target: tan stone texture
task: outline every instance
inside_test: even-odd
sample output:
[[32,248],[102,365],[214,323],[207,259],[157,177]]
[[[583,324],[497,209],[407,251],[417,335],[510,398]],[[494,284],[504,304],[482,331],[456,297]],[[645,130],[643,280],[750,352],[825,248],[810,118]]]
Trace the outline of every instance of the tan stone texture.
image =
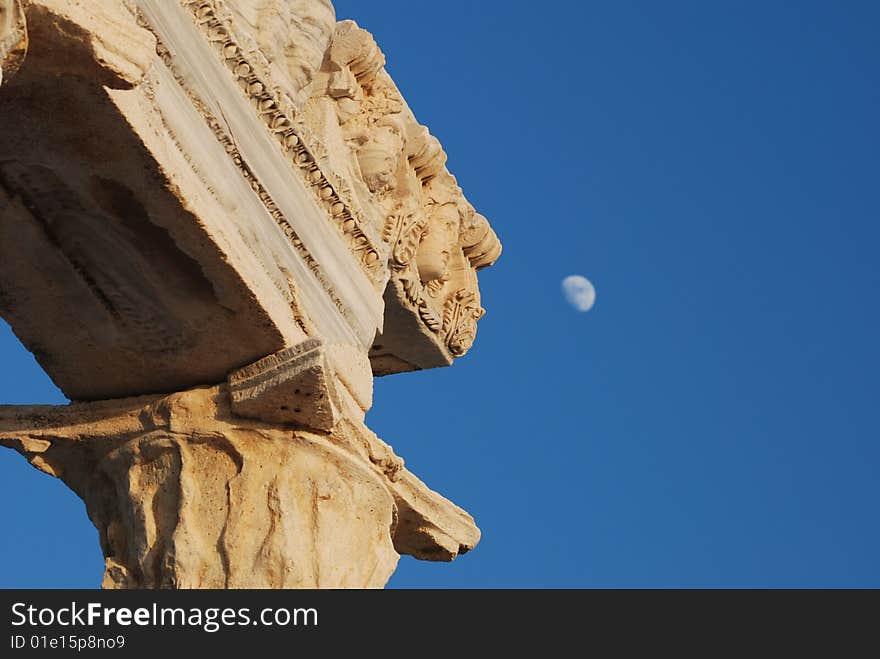
[[73,404],[60,407],[0,408],[0,443],[20,451],[34,466],[62,479],[83,499],[100,535],[107,563],[104,587],[381,587],[404,552],[428,560],[450,560],[475,546],[480,533],[468,514],[427,488],[362,421],[372,402],[372,377],[448,365],[471,349],[483,313],[476,272],[499,258],[501,245],[485,217],[472,208],[448,169],[442,145],[417,120],[384,68],[385,56],[371,35],[352,21],[338,21],[328,0],[0,0],[0,314]]
[[16,449],[40,470],[62,479],[85,501],[89,515],[98,530],[107,562],[103,587],[208,588],[382,587],[393,572],[400,552],[436,560],[449,560],[477,544],[479,532],[468,514],[432,492],[405,470],[400,459],[361,424],[344,420],[332,434],[239,419],[231,414],[227,387],[199,388],[165,397],[146,397],[66,406],[0,407],[0,444]]

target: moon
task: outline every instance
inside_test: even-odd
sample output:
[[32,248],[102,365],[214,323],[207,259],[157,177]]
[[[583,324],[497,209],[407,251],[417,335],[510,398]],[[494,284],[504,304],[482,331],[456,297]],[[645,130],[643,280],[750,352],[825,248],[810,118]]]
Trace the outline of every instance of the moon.
[[580,312],[587,312],[592,308],[595,302],[596,294],[593,284],[586,278],[580,275],[571,275],[566,277],[562,281],[562,288],[565,298],[573,308]]

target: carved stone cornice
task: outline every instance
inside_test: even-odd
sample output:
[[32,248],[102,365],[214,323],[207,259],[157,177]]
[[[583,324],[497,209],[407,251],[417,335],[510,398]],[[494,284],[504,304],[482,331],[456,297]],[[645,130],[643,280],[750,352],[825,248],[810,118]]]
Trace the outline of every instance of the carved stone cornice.
[[[312,84],[305,90],[286,90],[274,83],[266,57],[251,38],[246,46],[240,44],[230,8],[220,0],[180,0],[268,129],[323,208],[374,285],[383,288],[388,276],[400,278],[407,295],[395,301],[421,321],[443,364],[465,353],[473,340],[450,339],[462,334],[442,320],[462,315],[447,311],[458,307],[461,289],[477,295],[475,278],[467,276],[451,282],[448,274],[441,274],[434,280],[426,280],[413,265],[421,248],[430,257],[431,251],[421,244],[431,231],[433,208],[450,207],[458,209],[457,236],[443,253],[461,251],[474,270],[492,264],[501,252],[500,244],[483,216],[475,213],[446,167],[446,153],[425,126],[420,126],[383,67],[386,59],[371,36],[350,20],[339,23],[328,46],[323,65],[314,72]],[[320,266],[241,155],[222,118],[215,116],[189,87],[184,76],[175,75],[262,202],[343,314],[348,313]],[[307,99],[292,100],[302,92],[316,103],[333,102],[339,127],[317,121]],[[326,145],[344,142],[351,151],[349,158],[334,166]],[[376,229],[361,209],[365,203],[378,208],[385,219]],[[175,72],[173,59],[160,38],[159,49],[167,66]],[[483,313],[474,310],[461,317],[479,318]],[[439,365],[430,360],[415,367]],[[457,259],[454,253],[445,257],[447,262]],[[241,0],[226,0],[233,8]],[[431,294],[420,294],[425,286]]]
[[0,314],[73,404],[54,407],[0,408],[0,444],[17,450],[37,468],[62,479],[83,498],[106,555],[105,587],[371,587],[384,585],[402,552],[427,560],[450,560],[476,546],[481,534],[469,514],[427,488],[363,422],[373,398],[373,376],[451,364],[473,345],[482,308],[476,271],[495,262],[502,248],[485,217],[475,211],[450,173],[442,146],[417,120],[384,68],[385,56],[372,36],[352,21],[338,22],[328,0],[0,0],[0,237]]
[[[271,79],[259,74],[259,67],[250,60],[237,41],[230,25],[230,13],[219,0],[183,0],[181,4],[187,9],[226,67],[234,77],[238,86],[248,99],[289,160],[294,170],[299,172],[319,203],[367,274],[377,287],[383,286],[385,281],[380,256],[386,250],[379,246],[373,231],[367,227],[360,211],[344,202],[320,166],[314,152],[320,148],[304,126],[297,124],[295,110]],[[267,199],[267,206],[298,250],[302,252],[304,248],[289,223],[279,217],[279,212],[263,189],[261,198]],[[217,117],[208,117],[213,126],[219,133],[218,138],[235,148],[233,139],[224,132]],[[246,173],[255,185],[260,185],[250,170]],[[314,259],[305,251],[305,257],[310,264],[314,264]],[[232,156],[237,163],[243,163],[239,153]],[[167,48],[162,49],[168,63]]]
[[387,313],[385,327],[372,352],[377,373],[389,373],[390,355],[403,362],[400,371],[447,364],[470,349],[476,329],[476,321],[483,315],[474,271],[492,264],[500,255],[501,245],[484,216],[476,213],[445,166],[447,158],[438,140],[419,124],[383,67],[384,57],[372,37],[350,20],[338,24],[324,64],[311,85],[312,103],[319,104],[333,98],[339,129],[351,152],[351,175],[385,217],[381,236],[391,247],[389,262],[392,280],[386,292],[386,305],[396,306],[416,320],[425,331],[416,333],[415,342],[425,344],[413,352],[413,331],[395,326],[402,321],[401,314]]

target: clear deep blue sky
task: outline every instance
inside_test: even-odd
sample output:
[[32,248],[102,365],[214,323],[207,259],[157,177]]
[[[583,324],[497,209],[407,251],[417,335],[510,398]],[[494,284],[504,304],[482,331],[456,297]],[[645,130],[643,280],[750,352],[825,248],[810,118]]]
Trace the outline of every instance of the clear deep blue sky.
[[[506,248],[500,263],[480,274],[485,315],[473,351],[452,368],[380,379],[368,421],[423,480],[474,514],[484,533],[478,548],[449,566],[402,559],[392,586],[731,587],[880,586],[878,503],[880,496],[878,303],[880,226],[880,40],[880,4],[874,2],[488,1],[336,0],[337,13],[373,31],[388,58],[388,68],[416,114],[446,146],[450,166],[473,204],[491,219]],[[0,450],[0,586],[96,587],[103,565],[95,533],[78,499],[12,452]],[[62,397],[4,325],[0,331],[0,403],[64,402]],[[580,315],[564,302],[559,281],[568,274],[582,274],[594,281],[599,295],[594,310]]]

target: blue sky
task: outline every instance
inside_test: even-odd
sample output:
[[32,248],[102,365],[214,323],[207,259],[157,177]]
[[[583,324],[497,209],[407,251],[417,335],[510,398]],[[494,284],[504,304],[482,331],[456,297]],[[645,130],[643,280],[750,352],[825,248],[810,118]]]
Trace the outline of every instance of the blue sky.
[[[872,2],[591,2],[564,0],[546,5],[530,2],[337,0],[337,12],[374,32],[388,59],[388,68],[416,114],[446,146],[449,164],[469,198],[493,223],[506,248],[502,260],[480,276],[486,313],[473,351],[452,368],[379,379],[369,423],[427,483],[473,513],[484,532],[479,547],[451,565],[402,560],[391,586],[759,587],[880,586],[878,504],[880,361],[878,344],[880,117],[880,5]],[[103,566],[96,536],[78,499],[10,451],[0,451],[0,586],[98,586]],[[63,402],[63,398],[4,326],[0,332],[0,403]],[[584,274],[597,285],[597,305],[584,315],[566,305],[559,283],[568,274]]]

